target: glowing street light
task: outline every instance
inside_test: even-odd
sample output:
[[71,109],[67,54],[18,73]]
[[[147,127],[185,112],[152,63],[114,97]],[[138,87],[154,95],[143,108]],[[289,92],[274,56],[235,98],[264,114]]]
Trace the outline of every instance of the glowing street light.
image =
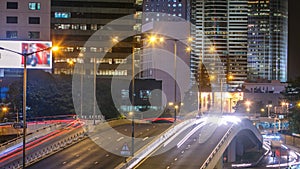
[[211,46],[209,49],[209,51],[210,53],[214,53],[216,50],[215,46]]
[[2,107],[2,112],[6,113],[8,111],[8,107]]
[[247,105],[246,111],[249,112],[250,112],[250,105],[252,104],[251,101],[247,100],[245,103],[246,107]]
[[[148,41],[150,44],[161,43],[166,42],[164,41],[170,40],[174,42],[174,103],[176,107],[177,101],[177,91],[176,87],[177,75],[177,42],[181,40],[188,40],[186,41],[191,42],[193,39],[190,37],[182,39],[170,38],[165,38],[162,36],[158,36],[151,34],[153,35],[148,36]],[[177,116],[177,109],[175,108],[174,122],[176,122]],[[187,47],[186,50],[186,51],[190,51],[191,49]]]

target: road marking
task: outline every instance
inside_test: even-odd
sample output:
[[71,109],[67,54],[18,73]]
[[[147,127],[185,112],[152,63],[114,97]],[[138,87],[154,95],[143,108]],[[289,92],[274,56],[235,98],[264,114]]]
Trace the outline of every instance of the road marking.
[[144,162],[151,156],[159,149],[163,146],[161,145],[157,147],[152,151],[152,152],[145,157],[143,158],[145,159],[143,159],[137,164],[132,168],[136,169]]
[[125,138],[123,137],[121,137],[117,139],[117,142],[121,141],[121,140]]
[[[177,147],[178,148],[186,142],[194,133],[205,125],[205,123],[201,123],[194,128],[187,134],[186,134],[184,138],[178,142]],[[197,140],[192,139],[195,141]]]
[[94,139],[93,137],[93,141],[95,141],[99,139],[99,137],[95,137]]
[[143,141],[147,140],[149,137],[145,137],[144,139],[143,137]]

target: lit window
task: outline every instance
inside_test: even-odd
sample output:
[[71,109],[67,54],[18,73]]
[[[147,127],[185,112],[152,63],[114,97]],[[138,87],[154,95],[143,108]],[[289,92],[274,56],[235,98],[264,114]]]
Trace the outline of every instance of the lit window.
[[28,6],[29,4],[29,9],[32,10],[40,10],[41,8],[41,4],[36,2],[29,2]]
[[54,18],[70,18],[71,17],[71,13],[69,12],[55,12],[54,14]]
[[97,30],[97,24],[91,24],[91,30]]
[[97,52],[97,48],[95,47],[90,47],[90,51],[93,52]]

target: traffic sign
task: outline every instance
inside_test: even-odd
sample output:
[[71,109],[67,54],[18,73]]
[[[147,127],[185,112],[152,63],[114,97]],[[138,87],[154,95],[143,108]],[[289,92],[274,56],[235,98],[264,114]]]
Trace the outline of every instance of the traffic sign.
[[23,128],[23,124],[21,123],[14,123],[13,126],[16,130],[17,129]]
[[121,155],[124,156],[130,156],[131,154],[131,153],[127,144],[128,143],[125,143],[122,148],[121,151]]

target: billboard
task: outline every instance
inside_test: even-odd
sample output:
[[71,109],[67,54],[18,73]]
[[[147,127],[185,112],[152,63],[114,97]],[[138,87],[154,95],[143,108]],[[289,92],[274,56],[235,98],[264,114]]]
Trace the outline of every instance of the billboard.
[[[52,46],[52,42],[48,41],[0,41],[0,47],[14,51],[20,53],[29,53],[42,50],[48,48]],[[52,67],[52,54],[51,50],[44,50],[46,51],[38,52],[28,56],[27,59],[26,65],[28,69],[51,69]],[[9,51],[4,50],[0,50],[0,68],[24,68],[24,60],[23,56],[20,55]]]

